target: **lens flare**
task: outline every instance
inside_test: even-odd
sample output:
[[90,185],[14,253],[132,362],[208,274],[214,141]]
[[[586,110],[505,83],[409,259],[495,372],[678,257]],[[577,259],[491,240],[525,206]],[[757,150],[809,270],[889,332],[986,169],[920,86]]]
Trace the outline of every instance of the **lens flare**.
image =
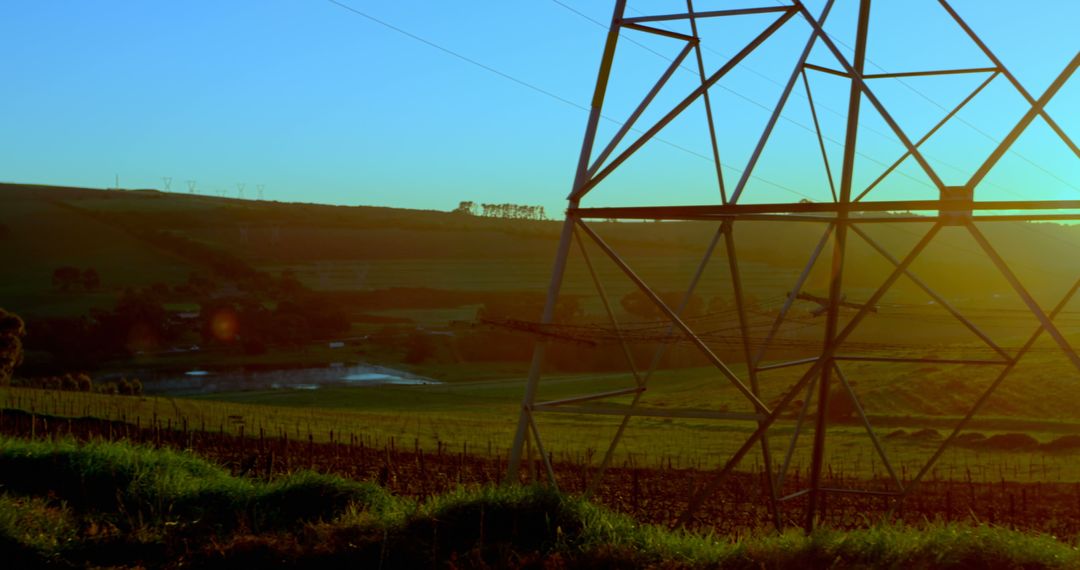
[[230,309],[223,309],[216,312],[211,319],[211,327],[214,337],[223,342],[231,342],[237,339],[238,334],[239,324],[235,312]]

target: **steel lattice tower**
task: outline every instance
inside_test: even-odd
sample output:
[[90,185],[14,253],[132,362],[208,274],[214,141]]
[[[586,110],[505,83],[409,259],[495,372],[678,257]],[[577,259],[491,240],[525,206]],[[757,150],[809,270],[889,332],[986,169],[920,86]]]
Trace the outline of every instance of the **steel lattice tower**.
[[[806,495],[805,529],[813,529],[824,494],[856,491],[823,488],[821,479],[831,387],[842,386],[852,395],[859,415],[894,484],[893,490],[875,493],[899,501],[911,494],[948,447],[1044,332],[1080,373],[1080,358],[1054,320],[1080,288],[1079,278],[1051,310],[1043,309],[978,226],[995,221],[1080,220],[1080,200],[979,200],[980,182],[1035,120],[1044,122],[1077,159],[1080,149],[1045,109],[1080,64],[1077,53],[1040,96],[1030,93],[946,0],[938,3],[989,63],[981,67],[866,73],[871,0],[847,0],[857,4],[854,57],[847,57],[823,28],[835,1],[827,0],[817,15],[799,0],[777,6],[695,11],[691,0],[683,12],[627,16],[625,0],[616,0],[552,273],[541,325],[552,324],[572,245],[577,240],[616,332],[619,326],[584,250],[585,242],[600,250],[666,318],[754,408],[755,413],[712,413],[708,419],[749,421],[755,428],[732,455],[688,499],[684,523],[753,448],[760,447],[767,472],[765,486],[775,524],[780,527],[782,502],[796,496]],[[891,286],[906,276],[995,353],[998,373],[917,474],[905,482],[898,477],[839,365],[841,348]],[[750,342],[739,262],[735,254],[736,227],[761,221],[817,223],[823,235],[794,284],[764,344],[773,339],[818,258],[831,249],[831,267],[822,348],[816,356],[795,361],[762,363],[765,346],[755,351]],[[849,86],[839,183],[828,173],[833,200],[820,202],[748,203],[746,187],[794,89],[804,86],[813,111],[807,71],[841,77]],[[584,207],[582,200],[691,105],[702,101],[720,187],[719,203],[688,206],[663,204],[664,196],[658,192],[656,205],[628,207]],[[1020,348],[1010,353],[911,271],[912,264],[945,226],[967,231],[1040,325]],[[735,186],[724,186],[716,140],[727,133],[714,119],[710,90],[782,28],[804,24],[810,36],[791,57],[790,76]],[[591,227],[595,220],[708,221],[718,228],[679,306],[667,302]],[[1001,81],[1026,101],[1027,109],[963,185],[946,185],[920,147],[993,81]],[[537,401],[548,339],[541,337],[535,348],[509,463],[509,480],[517,480],[525,456],[534,444],[543,460],[549,482],[557,482],[534,415],[553,411],[611,415],[611,410],[594,405],[607,398],[632,397],[589,489],[596,488],[633,416],[705,418],[700,411],[688,416],[672,409],[649,409],[643,396],[663,345],[648,371],[632,370],[636,385],[630,388],[551,401]],[[598,132],[620,36],[624,33],[660,36],[684,43],[680,53],[603,149],[596,153]],[[906,151],[877,181],[889,175],[903,160],[911,158],[936,188],[937,199],[874,201],[871,187],[860,189],[853,184],[860,116],[869,109],[877,113]],[[707,344],[681,314],[714,250],[721,243],[727,254],[729,275],[744,344],[746,375],[740,378]],[[921,138],[909,136],[874,91],[873,79],[951,75],[983,74],[988,78]],[[806,420],[815,424],[810,477],[806,488],[786,498],[778,495],[783,476],[766,434],[804,391],[807,395],[795,434]],[[735,18],[751,14],[775,16],[775,20],[716,70],[705,69],[697,23],[710,18]],[[849,240],[858,237],[888,261],[890,269],[879,285],[845,324],[840,317]],[[672,75],[692,55],[701,79],[695,88],[651,126],[638,128],[637,122]],[[874,241],[862,227],[883,222],[928,228],[905,254],[895,257]],[[758,377],[772,369],[806,365],[805,373],[771,405],[761,401]],[[833,60],[824,64],[808,61],[817,45]],[[900,356],[879,361],[916,363],[947,361]],[[817,398],[817,411],[807,414],[811,398]]]

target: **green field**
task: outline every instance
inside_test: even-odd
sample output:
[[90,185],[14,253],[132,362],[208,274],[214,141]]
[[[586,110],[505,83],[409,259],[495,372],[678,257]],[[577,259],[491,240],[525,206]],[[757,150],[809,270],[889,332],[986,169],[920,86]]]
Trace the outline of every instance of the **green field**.
[[[328,442],[332,434],[365,436],[373,445],[385,445],[392,437],[400,445],[416,444],[429,451],[442,446],[505,454],[512,437],[524,381],[520,376],[467,382],[466,370],[458,370],[452,382],[431,386],[325,387],[315,390],[276,390],[221,393],[189,398],[125,397],[10,389],[2,395],[4,407],[57,415],[105,417],[148,425],[153,421],[234,433],[280,435]],[[874,364],[851,363],[847,375],[860,379],[855,387],[894,467],[910,476],[918,470],[974,399],[975,380],[962,392],[949,391],[955,371],[944,370],[907,377],[903,382],[870,382]],[[988,435],[1023,432],[1046,444],[1066,435],[1080,433],[1074,406],[1080,392],[1080,384],[1052,366],[1032,366],[1044,376],[1019,374],[1003,384],[966,431]],[[686,466],[707,467],[720,463],[751,433],[753,424],[745,422],[655,418],[634,418],[616,460],[648,465],[668,461]],[[1080,451],[1059,451],[1040,448],[1011,451],[958,445],[946,452],[933,476],[945,478],[967,471],[982,479],[1080,481]],[[750,411],[737,391],[710,369],[657,372],[642,403],[653,409]],[[584,416],[573,414],[540,414],[537,420],[547,448],[559,460],[579,462],[597,461],[617,425],[618,416]],[[830,426],[827,461],[832,468],[857,476],[881,476],[884,470],[861,424],[850,422]],[[633,380],[624,374],[559,375],[544,380],[539,399],[555,399],[627,387]],[[763,382],[763,396],[774,396],[796,379],[797,369],[787,369]],[[789,415],[770,432],[775,449],[786,449],[795,423]],[[793,458],[793,469],[807,468],[812,429],[807,425]],[[752,453],[742,465],[746,470],[760,469],[760,456]],[[607,399],[603,404],[616,411],[628,403],[627,397]],[[940,436],[915,437],[910,434],[924,428],[935,429]],[[1038,382],[1046,397],[1031,397],[1030,384]]]

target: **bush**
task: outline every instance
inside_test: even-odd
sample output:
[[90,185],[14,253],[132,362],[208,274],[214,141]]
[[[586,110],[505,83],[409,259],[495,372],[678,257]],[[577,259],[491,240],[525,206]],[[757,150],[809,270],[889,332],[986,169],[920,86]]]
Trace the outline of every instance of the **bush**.
[[22,363],[23,357],[23,347],[22,340],[26,333],[26,327],[21,318],[0,308],[0,386],[8,384],[16,367]]
[[86,373],[81,373],[76,376],[76,382],[78,387],[78,391],[83,392],[91,392],[93,388],[92,380]]
[[79,387],[78,380],[77,382],[76,377],[69,373],[64,375],[61,379],[60,385],[60,389],[66,391],[78,391]]

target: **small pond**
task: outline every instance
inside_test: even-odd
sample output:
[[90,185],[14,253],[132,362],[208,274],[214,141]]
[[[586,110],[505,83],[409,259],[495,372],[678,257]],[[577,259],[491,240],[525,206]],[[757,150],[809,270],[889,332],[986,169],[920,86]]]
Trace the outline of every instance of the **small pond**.
[[392,368],[366,364],[333,364],[324,367],[267,368],[250,369],[246,368],[198,369],[170,372],[153,372],[134,374],[143,379],[144,392],[148,394],[165,395],[188,395],[251,390],[315,390],[327,386],[382,386],[389,385],[412,386],[434,385],[442,382]]

